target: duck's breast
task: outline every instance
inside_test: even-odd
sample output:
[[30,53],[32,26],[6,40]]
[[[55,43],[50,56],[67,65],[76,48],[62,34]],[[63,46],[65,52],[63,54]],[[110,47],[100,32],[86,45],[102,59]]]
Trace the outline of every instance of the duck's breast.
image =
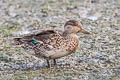
[[66,56],[74,52],[75,52],[78,47],[79,41],[77,38],[70,38],[72,39],[68,39],[66,40],[61,42],[61,45],[53,49],[54,50],[47,51],[48,55],[51,59],[55,59]]

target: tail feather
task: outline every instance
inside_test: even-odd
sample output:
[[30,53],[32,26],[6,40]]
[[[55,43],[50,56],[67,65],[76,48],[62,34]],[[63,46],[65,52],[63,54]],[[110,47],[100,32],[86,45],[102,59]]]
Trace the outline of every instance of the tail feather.
[[22,39],[23,38],[14,38],[14,43],[17,45],[23,44],[24,43]]
[[16,45],[27,44],[25,43],[30,44],[32,41],[33,44],[38,43],[37,41],[32,39],[26,38],[14,38],[14,41]]

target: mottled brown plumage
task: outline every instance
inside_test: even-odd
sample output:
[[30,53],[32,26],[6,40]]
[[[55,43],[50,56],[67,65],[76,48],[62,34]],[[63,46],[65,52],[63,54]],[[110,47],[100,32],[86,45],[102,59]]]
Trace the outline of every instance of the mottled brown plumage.
[[15,38],[15,42],[19,44],[22,44],[22,47],[26,49],[31,49],[36,53],[34,54],[33,55],[39,58],[41,57],[42,58],[46,59],[48,64],[48,68],[49,66],[49,61],[47,60],[53,59],[54,59],[54,64],[56,64],[55,58],[56,59],[57,59],[64,56],[68,55],[76,51],[77,48],[79,44],[79,40],[77,34],[79,32],[86,33],[84,34],[88,34],[90,33],[82,29],[82,24],[78,21],[74,20],[70,20],[66,22],[64,26],[64,31],[61,33],[58,32],[53,30],[48,30],[41,32],[37,34],[29,35],[31,36],[26,36],[22,38]]

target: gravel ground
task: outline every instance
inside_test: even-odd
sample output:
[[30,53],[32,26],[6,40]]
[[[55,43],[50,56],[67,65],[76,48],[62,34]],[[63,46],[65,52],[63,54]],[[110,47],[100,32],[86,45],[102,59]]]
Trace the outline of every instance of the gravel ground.
[[[120,0],[0,0],[0,80],[120,80],[120,25]],[[69,19],[73,19],[81,21],[85,29],[89,31],[91,34],[89,35],[79,34],[80,41],[80,45],[78,49],[75,54],[74,54],[58,59],[58,65],[56,66],[52,66],[51,68],[47,68],[46,69],[44,60],[38,59],[37,59],[33,56],[26,54],[30,52],[28,52],[20,48],[13,45],[13,38],[19,36],[23,36],[34,32],[37,31],[45,29],[55,29],[62,30],[63,28],[64,23]]]

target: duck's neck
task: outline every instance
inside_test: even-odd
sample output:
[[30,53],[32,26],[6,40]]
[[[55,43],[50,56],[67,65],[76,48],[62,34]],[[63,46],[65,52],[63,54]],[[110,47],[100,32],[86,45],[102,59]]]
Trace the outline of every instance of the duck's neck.
[[75,37],[73,38],[78,38],[77,34],[73,33],[68,33],[65,31],[64,30],[63,35],[64,37],[69,38],[67,37],[71,38]]

